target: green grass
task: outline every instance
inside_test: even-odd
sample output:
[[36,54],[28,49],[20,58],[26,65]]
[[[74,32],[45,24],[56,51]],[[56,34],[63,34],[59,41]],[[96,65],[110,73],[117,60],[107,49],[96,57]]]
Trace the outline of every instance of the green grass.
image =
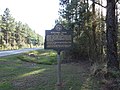
[[3,82],[1,83],[0,84],[0,90],[12,90],[12,87],[10,83],[8,82]]
[[[55,59],[56,53],[55,53],[52,51],[33,51],[35,52],[31,52],[23,54],[10,56],[0,58],[0,90],[57,90],[57,84],[56,86],[57,80],[57,65],[54,64],[50,65],[34,63],[21,61],[18,57],[18,56],[21,57],[23,56],[27,59],[25,60],[32,58],[44,58],[40,60],[48,59],[47,58],[51,59],[51,58]],[[98,89],[93,89],[93,81],[91,77],[89,75],[89,71],[88,71],[86,66],[85,65],[75,64],[62,64],[62,90],[100,90]],[[34,57],[29,56],[28,57],[29,53],[33,53],[37,55]],[[39,61],[39,59],[34,59],[32,60],[37,60]]]
[[55,51],[45,50],[39,50],[37,51],[33,51],[19,55],[18,58],[22,60],[23,61],[35,63],[42,64],[50,65],[55,64],[57,64],[56,57],[56,52]]

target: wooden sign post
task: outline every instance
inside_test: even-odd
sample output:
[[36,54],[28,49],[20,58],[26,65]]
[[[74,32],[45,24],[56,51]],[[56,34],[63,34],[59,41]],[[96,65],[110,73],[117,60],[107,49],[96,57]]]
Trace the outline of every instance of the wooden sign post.
[[60,86],[61,86],[62,82],[61,84],[61,66],[60,55],[60,51],[58,51],[57,54],[57,85]]
[[61,84],[61,66],[60,57],[60,53],[61,51],[70,49],[72,46],[73,41],[72,32],[73,31],[64,29],[64,27],[60,24],[56,24],[54,28],[51,30],[46,30],[45,33],[45,39],[44,48],[47,49],[52,49],[57,51],[57,64],[58,62],[57,69],[57,85],[60,86],[61,86],[62,82]]

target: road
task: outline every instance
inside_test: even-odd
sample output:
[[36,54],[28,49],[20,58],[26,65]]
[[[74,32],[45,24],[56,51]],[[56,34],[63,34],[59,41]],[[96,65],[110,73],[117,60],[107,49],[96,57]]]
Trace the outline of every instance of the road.
[[4,51],[0,51],[0,57],[11,55],[16,54],[18,54],[31,51],[38,50],[42,49],[40,48],[28,48],[24,49],[14,50]]

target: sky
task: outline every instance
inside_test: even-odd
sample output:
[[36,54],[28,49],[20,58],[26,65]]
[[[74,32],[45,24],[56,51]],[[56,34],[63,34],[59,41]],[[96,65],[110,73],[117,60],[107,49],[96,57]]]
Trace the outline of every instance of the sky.
[[53,28],[55,25],[55,20],[58,19],[59,15],[58,17],[59,4],[59,0],[0,0],[0,15],[2,15],[3,14],[5,9],[8,8],[9,8],[11,16],[14,17],[16,21],[21,21],[23,23],[27,23],[31,29],[37,31],[35,32],[43,36],[45,35],[45,30],[49,30]]

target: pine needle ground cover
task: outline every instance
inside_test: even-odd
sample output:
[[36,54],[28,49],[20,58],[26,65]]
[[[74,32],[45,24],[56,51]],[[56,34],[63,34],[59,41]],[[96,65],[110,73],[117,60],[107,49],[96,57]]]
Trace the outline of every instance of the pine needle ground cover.
[[[45,51],[39,52],[41,51],[34,51],[36,52],[31,52],[23,54],[10,56],[0,58],[0,90],[57,90],[57,84],[56,86],[57,80],[57,65],[55,64],[50,64],[52,65],[47,64],[43,63],[45,64],[31,62],[27,62],[23,60],[20,59],[20,57],[25,57],[26,55],[26,58],[30,59],[29,57],[34,58],[32,57],[38,58],[35,60],[38,60],[40,53],[41,55],[45,55],[44,57],[47,59],[52,60],[54,55],[54,58],[56,58],[55,52],[51,51]],[[88,65],[83,62],[84,63],[76,63],[62,64],[62,90],[99,90],[99,88],[95,85],[94,81],[90,76],[89,69]],[[50,57],[51,54],[52,58],[52,59]],[[37,55],[38,53],[38,57]],[[41,58],[43,58],[42,56]]]

